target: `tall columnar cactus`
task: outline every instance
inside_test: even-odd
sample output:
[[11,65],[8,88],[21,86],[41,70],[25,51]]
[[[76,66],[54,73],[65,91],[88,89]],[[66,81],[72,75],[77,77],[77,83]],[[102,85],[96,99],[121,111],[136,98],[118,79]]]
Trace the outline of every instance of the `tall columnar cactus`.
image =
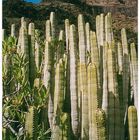
[[71,25],[70,28],[69,44],[70,52],[70,88],[71,104],[71,112],[72,128],[73,132],[76,137],[78,136],[78,129],[79,125],[77,124],[79,124],[78,115],[78,92],[77,83],[78,85],[77,80],[77,53],[76,49],[78,47],[76,47],[77,45],[75,37],[76,35],[76,30],[74,25]]
[[108,116],[108,111],[107,113],[108,109],[108,76],[107,65],[108,57],[107,59],[108,53],[107,55],[108,49],[108,43],[106,42],[103,49],[103,89],[102,104],[102,108],[105,112],[107,117],[108,118],[107,114]]
[[50,20],[47,20],[46,23],[46,41],[50,41],[49,40],[51,36],[51,24]]
[[91,54],[90,53],[90,26],[88,22],[87,22],[85,26],[86,36],[87,48],[86,49],[87,53]]
[[25,122],[25,126],[26,138],[29,139],[36,139],[37,124],[37,112],[35,111],[37,111],[35,107],[34,106],[30,106],[26,115]]
[[129,106],[128,111],[128,123],[129,137],[130,140],[138,140],[138,127],[137,114],[137,110],[135,106]]
[[35,28],[34,23],[30,23],[28,28],[29,40],[29,76],[31,88],[33,85],[36,74],[35,59]]
[[79,50],[80,66],[80,90],[82,103],[81,110],[82,108],[81,116],[82,114],[81,119],[81,139],[85,140],[88,139],[88,128],[89,130],[88,121],[88,102],[87,85],[87,77],[86,60],[86,46],[85,29],[85,24],[84,20],[83,15],[80,14],[78,17],[78,25],[79,41]]
[[6,53],[8,54],[3,54],[3,64],[2,62],[3,66],[2,64],[4,78],[5,78],[7,79],[3,82],[4,88],[4,93],[7,94],[5,95],[10,94],[11,90],[10,89],[10,85],[9,81],[10,81],[12,77],[11,73],[12,75],[11,70],[11,54],[10,54]]
[[[97,69],[98,81],[98,86],[99,90],[98,88],[99,92],[100,93],[98,93],[100,97],[100,99],[102,98],[101,89],[101,82],[100,67],[99,52],[97,45],[96,36],[95,32],[90,31],[90,36],[91,50],[91,62],[95,64]],[[101,100],[100,100],[99,107],[101,107]]]
[[60,30],[59,37],[59,41],[56,51],[56,61],[59,61],[60,58],[63,58],[64,50],[65,50],[64,41],[64,31],[62,30]]
[[97,39],[98,49],[100,45],[100,15],[97,15],[96,18],[96,31]]
[[14,37],[15,35],[15,24],[12,24],[11,27],[11,36]]
[[137,109],[138,109],[138,63],[136,51],[134,42],[133,44],[132,42],[130,46],[131,58],[131,71],[132,75],[131,73],[132,84],[130,85],[132,85],[132,89],[134,93],[134,104]]
[[104,14],[102,14],[104,13],[100,14],[100,26],[99,24],[100,30],[100,46],[103,46],[104,44],[104,37],[105,39],[104,30],[105,30],[104,27],[105,29],[104,24]]
[[108,101],[109,99],[108,104],[108,113],[107,111],[108,115],[106,116],[108,116],[107,121],[108,128],[109,140],[113,139],[116,140],[120,139],[120,114],[119,97],[117,89],[118,88],[117,84],[115,64],[115,56],[111,48],[110,46],[107,53],[108,53],[107,59],[108,58],[107,64],[108,78]]
[[[47,113],[48,109],[48,105],[45,105],[40,108],[41,111],[40,112],[39,121],[41,122],[41,126],[44,131],[46,131],[50,128],[49,124],[48,115],[48,111]],[[49,138],[50,133],[47,135]]]
[[78,17],[78,26],[79,40],[79,53],[80,63],[81,63],[85,64],[86,62],[86,45],[85,30],[85,24],[84,20],[83,15],[80,14]]
[[118,65],[119,69],[118,67],[119,71],[119,74],[122,74],[123,66],[123,50],[122,46],[120,42],[119,41],[117,45],[118,49],[117,47],[118,53],[117,51],[118,55],[117,54],[118,58]]
[[51,30],[51,35],[52,39],[55,39],[56,35],[56,21],[55,17],[56,19],[55,14],[56,13],[52,12],[51,11],[50,16]]
[[97,108],[99,109],[96,109],[95,115],[96,113],[96,118],[97,132],[97,140],[108,140],[107,137],[106,121],[106,116],[104,110]]
[[35,60],[36,70],[39,71],[40,67],[40,50],[39,52],[40,48],[39,40],[38,31],[36,28],[35,33],[35,53],[34,51],[35,55]]
[[69,19],[66,19],[65,22],[65,30],[66,44],[66,49],[68,52],[69,48],[69,34],[70,26]]
[[59,37],[59,41],[63,41],[64,39],[64,31],[62,30],[60,30]]
[[26,21],[23,21],[23,19],[21,20],[22,22],[21,27],[20,31],[21,29],[20,34],[20,52],[19,53],[23,55],[24,55],[26,63],[26,65],[24,69],[25,75],[25,81],[28,81],[29,79],[29,49],[28,44],[29,46],[28,41],[28,36],[27,32]]
[[[53,120],[52,133],[52,137],[55,139],[62,139],[62,135],[61,130],[59,124],[60,126],[60,120],[62,116],[63,107],[64,103],[64,75],[65,73],[64,68],[63,61],[64,60],[60,59],[56,66],[55,75],[55,82],[54,97],[54,111]],[[58,133],[58,135],[56,138],[56,134],[54,133]]]
[[[23,16],[21,19],[21,26],[19,32],[17,48],[17,53],[24,56],[26,65],[21,69],[22,75],[25,76],[23,82],[29,82],[33,91],[40,90],[43,85],[43,93],[40,93],[41,97],[46,91],[47,100],[42,106],[40,113],[36,114],[37,110],[35,106],[29,106],[29,109],[25,117],[25,139],[37,139],[37,131],[38,125],[36,119],[37,115],[40,115],[38,123],[41,127],[42,131],[46,131],[44,137],[48,137],[47,130],[50,126],[51,132],[51,138],[55,140],[75,140],[79,139],[84,140],[124,140],[126,131],[124,126],[128,124],[129,140],[138,140],[137,123],[137,106],[138,102],[137,100],[138,92],[137,86],[138,78],[137,80],[138,64],[136,48],[134,43],[130,44],[130,53],[129,55],[126,33],[125,29],[122,29],[121,34],[121,43],[116,43],[113,37],[113,32],[111,14],[110,12],[104,17],[103,13],[97,16],[96,17],[96,33],[91,30],[88,21],[85,25],[83,15],[78,15],[78,33],[75,25],[71,25],[68,19],[65,20],[65,31],[61,30],[60,31],[59,35],[57,35],[55,13],[51,11],[50,19],[46,21],[45,44],[43,44],[39,37],[39,31],[35,30],[34,23],[30,23],[27,31],[27,25]],[[6,44],[6,41],[15,39],[15,27],[12,23],[10,38],[5,38],[3,34],[3,42],[9,50],[3,51],[3,76],[4,82],[3,84],[4,96],[9,96],[8,94],[14,91],[17,86],[17,93],[13,96],[18,98],[18,92],[20,85],[11,79],[13,71],[11,69],[13,57],[13,53],[9,53],[13,50],[12,46],[16,46],[16,43],[10,46],[11,42]],[[128,107],[129,104],[134,104],[135,106]],[[8,100],[4,98],[4,105]],[[11,101],[15,106],[15,99]],[[9,116],[5,116],[6,119],[10,117],[10,113]],[[39,75],[41,71],[41,81]],[[133,95],[130,101],[129,99],[131,95]],[[35,101],[33,96],[31,101]],[[9,134],[15,132],[12,130]],[[10,94],[11,97],[14,94]]]
[[2,41],[4,41],[6,36],[5,29],[2,29]]
[[54,97],[54,117],[58,116],[57,115],[57,111],[61,111],[62,113],[64,101],[64,73],[65,75],[63,60],[61,59],[60,58],[59,63],[58,62],[56,67],[55,74],[55,82]]
[[97,131],[96,118],[95,111],[99,106],[99,100],[98,89],[98,85],[97,72],[95,64],[90,63],[87,68],[88,78],[88,107],[89,123],[89,140],[97,140]]
[[112,42],[113,38],[112,23],[111,13],[108,13],[105,17],[105,41],[109,43],[110,44]]
[[46,41],[45,47],[44,60],[43,76],[42,79],[43,84],[47,90],[49,96],[48,107],[48,115],[49,119],[50,127],[52,127],[53,115],[54,108],[53,107],[53,93],[51,89],[53,85],[51,84],[52,76],[53,76],[51,72],[52,72],[53,66],[52,61],[53,63],[53,58],[52,53],[53,49],[49,42]]
[[70,125],[70,117],[68,113],[60,113],[57,119],[57,121],[55,125],[53,127],[53,132],[51,138],[51,139],[56,140],[63,140],[61,139],[66,140],[71,140],[72,138],[71,130]]
[[86,65],[84,64],[80,64],[79,68],[80,66],[80,90],[81,96],[80,94],[81,98],[81,139],[84,140],[88,140],[89,130],[88,110],[88,100],[87,85],[87,72]]
[[123,28],[121,31],[122,44],[123,50],[123,97],[120,103],[122,112],[122,114],[121,118],[125,118],[124,117],[127,111],[128,103],[128,98],[129,86],[130,72],[129,67],[130,69],[130,63],[128,49],[128,45],[127,41],[126,30]]

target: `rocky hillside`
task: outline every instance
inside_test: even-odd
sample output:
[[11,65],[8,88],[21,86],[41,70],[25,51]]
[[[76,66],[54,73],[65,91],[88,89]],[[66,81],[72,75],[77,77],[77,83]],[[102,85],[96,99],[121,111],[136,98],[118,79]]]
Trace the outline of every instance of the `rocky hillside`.
[[135,0],[99,0],[87,0],[52,0],[44,0],[39,4],[37,4],[27,3],[21,0],[7,0],[3,1],[3,28],[7,29],[7,33],[11,32],[10,31],[10,24],[15,23],[17,28],[19,27],[20,23],[20,18],[24,16],[28,22],[34,21],[33,22],[35,23],[36,27],[40,29],[43,33],[45,30],[45,24],[46,18],[47,20],[51,11],[52,11],[56,12],[57,16],[57,20],[59,27],[63,29],[64,27],[64,21],[67,17],[68,18],[70,19],[71,23],[77,24],[77,17],[79,13],[83,14],[86,21],[90,22],[91,26],[91,27],[94,31],[95,27],[95,19],[96,15],[101,13],[104,12],[104,13],[111,12],[113,17],[113,27],[116,34],[116,39],[118,34],[119,37],[118,30],[119,32],[122,27],[125,27],[130,34],[129,33],[130,37],[132,35],[136,37],[132,39],[136,42],[137,38],[137,1]]

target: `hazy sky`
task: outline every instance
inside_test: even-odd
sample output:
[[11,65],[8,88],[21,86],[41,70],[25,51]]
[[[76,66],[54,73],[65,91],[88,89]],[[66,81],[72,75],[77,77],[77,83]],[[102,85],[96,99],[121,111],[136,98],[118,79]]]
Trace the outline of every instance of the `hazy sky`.
[[42,0],[25,0],[25,1],[34,3],[38,3]]

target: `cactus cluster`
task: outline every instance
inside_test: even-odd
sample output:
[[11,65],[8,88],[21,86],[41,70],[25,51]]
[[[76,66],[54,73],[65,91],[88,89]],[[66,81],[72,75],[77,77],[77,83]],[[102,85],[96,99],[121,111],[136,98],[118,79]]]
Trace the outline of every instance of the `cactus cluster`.
[[[35,28],[35,23],[30,23],[28,27],[24,18],[21,18],[21,26],[19,30],[19,36],[17,37],[15,32],[16,28],[15,24],[12,24],[11,29],[11,36],[18,39],[16,53],[24,56],[26,64],[21,70],[25,74],[24,79],[30,86],[31,90],[38,90],[41,84],[45,89],[46,100],[43,105],[43,112],[40,118],[36,112],[39,107],[36,107],[34,100],[32,105],[29,104],[25,119],[25,125],[26,137],[33,139],[37,139],[36,133],[37,121],[40,120],[43,128],[45,130],[49,128],[51,129],[50,139],[57,140],[123,140],[127,139],[134,140],[138,140],[137,125],[138,93],[137,84],[138,78],[137,80],[138,69],[136,47],[134,43],[128,44],[126,31],[123,27],[121,31],[121,37],[119,41],[114,39],[113,33],[111,13],[108,13],[105,17],[103,13],[96,16],[96,31],[91,30],[90,24],[84,22],[84,16],[80,14],[78,17],[78,26],[71,24],[67,18],[65,22],[64,30],[62,30],[58,33],[55,13],[51,11],[50,18],[46,22],[46,27],[44,45],[40,43],[40,39],[38,34],[39,30]],[[7,53],[3,57],[5,76],[11,76],[9,66],[11,55]],[[6,94],[10,94],[10,88],[9,90],[6,84],[5,88]],[[3,41],[5,40],[4,29],[3,31]],[[16,85],[21,85],[21,83],[13,83]],[[45,94],[40,91],[39,94]],[[128,124],[128,129],[125,128]]]

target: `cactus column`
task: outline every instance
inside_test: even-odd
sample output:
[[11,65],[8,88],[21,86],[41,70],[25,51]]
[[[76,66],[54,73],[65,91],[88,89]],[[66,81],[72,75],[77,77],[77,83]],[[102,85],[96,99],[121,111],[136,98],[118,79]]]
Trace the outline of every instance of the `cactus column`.
[[138,129],[137,114],[137,108],[136,110],[135,106],[129,106],[128,111],[128,123],[129,137],[130,140],[138,140]]
[[77,136],[78,138],[78,125],[79,127],[78,123],[79,125],[78,114],[78,96],[77,81],[77,59],[76,52],[77,54],[76,49],[76,40],[75,38],[76,34],[76,30],[74,25],[71,25],[70,28],[69,44],[70,56],[70,88],[71,104],[71,112],[72,128],[73,132],[76,138]]
[[29,36],[29,73],[30,83],[31,87],[33,87],[34,81],[36,74],[35,59],[35,30],[34,23],[30,23],[29,26],[28,32]]
[[112,139],[116,140],[120,139],[120,110],[119,101],[119,97],[117,89],[117,84],[115,62],[115,56],[112,51],[111,46],[110,46],[108,50],[108,54],[107,58],[108,58],[107,64],[108,78],[108,115],[107,122],[108,128],[109,140],[113,140]]
[[90,63],[87,68],[88,78],[88,106],[89,122],[89,140],[97,140],[98,136],[97,135],[97,131],[96,118],[95,111],[99,106],[99,99],[98,90],[99,92],[98,87],[98,85],[97,72],[95,64]]
[[78,17],[78,25],[79,41],[79,51],[80,65],[79,63],[80,69],[80,88],[82,104],[81,109],[82,107],[81,118],[81,139],[84,140],[88,140],[89,127],[88,118],[88,102],[87,85],[87,78],[86,61],[86,46],[85,29],[85,25],[83,17],[84,16],[80,14]]
[[130,46],[131,58],[131,71],[132,75],[131,76],[132,82],[132,86],[134,94],[134,104],[138,110],[138,67],[137,56],[135,46],[134,42],[133,44],[132,42]]

